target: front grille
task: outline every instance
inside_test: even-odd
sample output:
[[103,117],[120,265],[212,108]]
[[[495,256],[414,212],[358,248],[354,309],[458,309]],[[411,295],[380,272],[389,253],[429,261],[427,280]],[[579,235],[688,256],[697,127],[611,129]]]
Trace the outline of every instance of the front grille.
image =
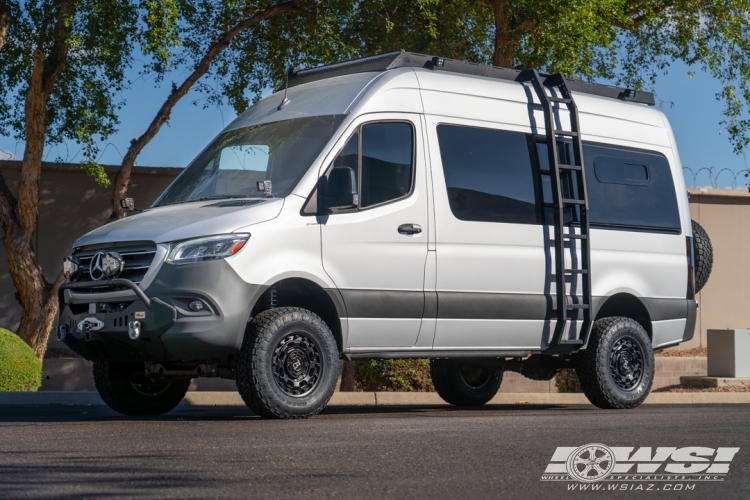
[[[138,284],[142,281],[150,266],[156,254],[156,245],[151,242],[125,243],[118,243],[98,245],[74,249],[73,257],[78,259],[80,270],[77,281],[91,281],[90,269],[91,261],[98,252],[116,252],[124,259],[124,266],[123,270],[117,278],[121,278],[130,280]],[[107,280],[102,280],[103,285]]]

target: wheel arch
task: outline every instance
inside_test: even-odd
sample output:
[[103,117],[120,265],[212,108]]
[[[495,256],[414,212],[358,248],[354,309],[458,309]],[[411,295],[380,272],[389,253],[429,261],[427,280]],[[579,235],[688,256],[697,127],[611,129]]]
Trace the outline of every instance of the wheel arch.
[[343,299],[336,288],[325,288],[313,281],[305,278],[291,277],[278,280],[268,285],[266,290],[253,304],[251,315],[253,317],[266,310],[276,307],[298,307],[306,309],[318,315],[327,325],[331,330],[336,341],[339,352],[342,352],[346,344],[346,330],[340,319],[346,317],[346,313]]
[[604,298],[600,303],[597,308],[594,321],[605,317],[618,316],[628,317],[638,322],[648,334],[649,338],[653,341],[653,329],[651,315],[645,303],[633,294],[623,292]]

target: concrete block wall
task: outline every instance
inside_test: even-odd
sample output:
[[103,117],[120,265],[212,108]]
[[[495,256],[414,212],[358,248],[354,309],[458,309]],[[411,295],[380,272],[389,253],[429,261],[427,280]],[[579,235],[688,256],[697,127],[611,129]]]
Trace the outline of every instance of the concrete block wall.
[[691,217],[704,227],[712,242],[714,254],[714,262],[711,276],[706,286],[696,297],[699,303],[695,336],[691,341],[676,347],[680,349],[699,347],[707,347],[707,329],[733,329],[750,328],[750,310],[747,306],[750,302],[750,230],[750,193],[745,189],[740,190],[699,188],[689,189]]
[[652,390],[658,389],[666,386],[679,385],[681,376],[695,375],[704,376],[707,374],[707,358],[703,357],[655,357],[656,365],[656,372]]

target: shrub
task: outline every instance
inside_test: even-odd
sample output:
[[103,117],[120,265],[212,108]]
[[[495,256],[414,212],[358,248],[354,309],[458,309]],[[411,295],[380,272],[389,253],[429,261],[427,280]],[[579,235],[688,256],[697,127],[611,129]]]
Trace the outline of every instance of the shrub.
[[556,375],[555,384],[559,393],[579,393],[583,392],[580,382],[574,369],[563,369]]
[[32,349],[17,335],[5,329],[0,328],[0,391],[36,391],[41,384],[42,366]]
[[398,391],[413,392],[424,392],[435,391],[431,380],[429,360],[423,359],[404,359],[402,360],[372,360],[355,362],[355,390],[368,391],[394,392]]

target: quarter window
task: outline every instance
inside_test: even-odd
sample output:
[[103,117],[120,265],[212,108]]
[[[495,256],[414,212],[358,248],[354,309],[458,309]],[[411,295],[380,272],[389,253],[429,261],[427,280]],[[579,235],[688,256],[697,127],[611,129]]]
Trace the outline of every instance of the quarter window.
[[635,149],[601,145],[584,144],[584,156],[591,225],[619,226],[680,232],[681,228],[679,212],[673,178],[668,160],[663,155]]

